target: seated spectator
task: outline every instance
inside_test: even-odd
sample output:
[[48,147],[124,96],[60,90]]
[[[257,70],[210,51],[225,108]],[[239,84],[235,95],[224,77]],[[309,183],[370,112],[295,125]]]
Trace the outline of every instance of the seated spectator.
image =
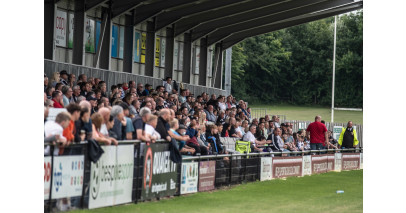
[[[178,142],[178,150],[183,154],[195,155],[196,150],[186,145],[186,141],[182,139],[182,136],[186,136],[186,128],[184,125],[178,124],[177,123],[175,118],[170,124],[170,131],[175,135],[181,139],[176,141]],[[187,135],[187,137],[189,141],[189,137]]]
[[223,126],[222,132],[221,133],[221,137],[230,137],[229,132],[231,128],[231,125],[229,123],[225,123]]
[[208,105],[206,111],[205,109],[206,117],[207,121],[214,122],[212,123],[216,122],[217,118],[214,114],[213,110],[214,111],[213,105]]
[[151,94],[152,85],[148,84],[145,85],[145,89],[142,93],[141,96],[149,96],[150,92]]
[[241,130],[243,137],[249,130],[249,125],[247,120],[244,120],[244,122],[243,120],[240,128],[240,132]]
[[68,105],[72,100],[72,96],[73,92],[71,88],[68,86],[63,86],[62,89],[63,98],[63,102],[64,106],[68,106]]
[[[213,154],[224,154],[225,152],[225,151],[222,146],[222,144],[220,140],[219,131],[219,126],[213,125],[209,125],[208,130],[206,133],[207,142],[211,144]],[[220,126],[222,127],[221,124]]]
[[262,137],[267,138],[267,135],[265,133],[265,125],[262,121],[261,124],[260,122],[256,131],[255,136],[257,138]]
[[161,136],[155,129],[157,125],[158,119],[158,117],[154,115],[150,115],[145,125],[145,132],[146,136],[150,138],[150,139],[154,141],[155,140],[161,139]]
[[328,133],[328,137],[329,141],[328,139],[327,149],[338,149],[338,142],[337,140],[333,138],[332,133],[329,129]]
[[69,85],[72,89],[74,87],[76,80],[76,75],[74,74],[70,74],[68,77],[68,87]]
[[78,76],[78,80],[77,84],[81,83],[82,82],[87,82],[87,76],[85,74],[81,74]]
[[55,88],[51,86],[48,86],[46,89],[45,94],[46,92],[47,98],[47,99],[51,100],[52,99],[52,95],[55,90]]
[[54,72],[50,81],[50,85],[48,86],[52,87],[56,87],[56,84],[60,82],[60,76],[59,72]]
[[172,93],[172,78],[170,77],[166,77],[166,81],[164,85],[165,91],[169,93]]
[[60,70],[60,82],[65,86],[69,85],[68,84],[68,74],[66,70],[62,70],[61,72]]
[[97,106],[97,100],[96,98],[92,96],[89,96],[85,99],[90,103],[91,107],[91,115],[95,114],[94,113],[98,111]]
[[53,105],[54,108],[64,108],[62,96],[62,93],[59,91],[54,91],[52,94],[52,101],[54,102]]
[[142,83],[138,83],[137,88],[137,93],[138,97],[144,96],[142,95],[144,90],[143,87],[144,89],[144,87]]
[[225,111],[224,110],[220,110],[216,123],[220,123],[224,124],[225,122]]
[[264,150],[260,148],[257,147],[263,145],[271,142],[267,141],[264,139],[260,141],[255,138],[254,134],[255,134],[257,130],[255,129],[258,128],[254,125],[252,125],[249,127],[249,131],[244,135],[243,140],[251,143],[250,148],[251,146],[251,152],[261,152]]
[[47,86],[48,88],[49,82],[48,78],[45,74],[44,76],[44,92],[46,92]]

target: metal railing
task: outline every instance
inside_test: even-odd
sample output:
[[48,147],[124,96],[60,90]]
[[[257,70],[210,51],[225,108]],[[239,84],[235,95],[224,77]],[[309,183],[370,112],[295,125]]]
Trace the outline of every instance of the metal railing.
[[[182,163],[176,164],[176,174],[177,176],[175,197],[181,195],[181,170],[183,163],[194,162],[198,162],[200,170],[200,162],[211,161],[215,161],[215,175],[214,188],[258,180],[261,173],[261,157],[282,157],[287,155],[301,157],[301,155],[305,155],[341,152],[362,152],[362,148],[351,149],[337,149],[314,150],[301,151],[279,152],[246,153],[236,154],[223,154],[200,156],[183,156]],[[84,156],[84,167],[82,192],[80,196],[66,198],[61,198],[65,200],[70,200],[76,208],[89,208],[89,203],[91,187],[91,163],[88,156],[88,143],[84,142],[72,145],[64,148],[63,154],[57,156]],[[124,145],[133,145],[134,153],[132,191],[131,202],[136,203],[140,201],[150,200],[141,196],[143,191],[144,165],[145,156],[143,155],[146,143],[139,140],[128,140],[119,142],[117,146]],[[52,194],[52,187],[54,187],[53,176],[54,172],[54,161],[55,157],[53,152],[55,147],[52,143],[44,143],[44,146],[50,146],[51,167],[49,172],[50,176],[49,199],[44,198],[44,208],[46,212],[50,212],[54,210],[57,204],[61,199],[53,199]],[[157,144],[168,144],[168,142],[161,140],[157,140]],[[199,185],[197,191],[200,191]],[[108,147],[104,145],[102,147]],[[156,197],[158,200],[160,197]]]

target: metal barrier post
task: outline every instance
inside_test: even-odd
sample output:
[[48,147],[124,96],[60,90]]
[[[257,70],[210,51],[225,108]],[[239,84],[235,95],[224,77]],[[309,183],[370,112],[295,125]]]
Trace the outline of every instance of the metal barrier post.
[[232,179],[232,152],[231,155],[229,159],[229,185],[231,185]]
[[[135,196],[134,203],[137,204],[138,202],[139,190],[138,185],[139,187],[139,176],[140,170],[141,152],[141,143],[138,143],[138,149],[136,150],[137,154],[136,161],[137,159],[137,163],[135,171],[136,171],[135,177],[136,175],[135,186]],[[135,143],[134,145],[134,149],[136,147]],[[142,190],[142,187],[141,188]]]
[[52,212],[52,196],[53,180],[53,172],[54,156],[54,145],[50,145],[51,159],[51,163],[50,180],[50,184],[49,201],[49,212]]
[[[84,167],[83,171],[84,170],[83,178],[82,195],[80,207],[81,206],[84,210],[85,206],[85,195],[86,191],[84,186],[85,180],[87,180],[88,176],[87,178],[86,171],[86,166],[88,163],[89,162],[87,148],[84,144],[82,147],[82,148],[84,156]],[[89,168],[90,170],[90,167]]]

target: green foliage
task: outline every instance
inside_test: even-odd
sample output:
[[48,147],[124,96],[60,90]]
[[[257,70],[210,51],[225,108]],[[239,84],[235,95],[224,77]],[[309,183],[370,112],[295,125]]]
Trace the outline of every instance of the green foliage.
[[[334,27],[334,16],[325,19],[249,38],[233,47],[232,66],[232,94],[251,103],[270,104],[285,102],[300,105],[314,104],[327,106],[331,104],[332,70]],[[362,45],[363,41],[362,34],[363,12],[359,12],[343,15],[338,18],[337,31],[335,107],[362,107],[362,79],[363,74]]]

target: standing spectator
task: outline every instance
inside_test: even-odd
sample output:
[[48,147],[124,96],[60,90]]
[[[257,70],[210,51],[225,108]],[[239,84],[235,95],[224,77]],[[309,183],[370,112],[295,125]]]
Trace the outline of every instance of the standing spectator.
[[323,143],[327,144],[328,140],[327,130],[325,125],[320,122],[321,120],[321,116],[316,116],[315,118],[315,122],[314,122],[310,124],[309,125],[306,130],[308,136],[310,136],[310,145],[312,150],[318,150],[323,148],[324,147]]
[[93,115],[96,111],[97,113],[97,100],[96,98],[92,96],[89,96],[86,98],[87,102],[88,100],[91,106],[91,115]]
[[77,142],[83,141],[86,139],[91,139],[91,128],[86,128],[86,123],[89,123],[90,119],[90,113],[89,109],[85,107],[81,107],[80,116],[80,118],[76,121],[75,122],[75,126],[74,141]]
[[54,91],[52,94],[52,101],[54,102],[53,107],[56,108],[64,108],[62,97],[62,93],[59,91]]
[[[61,112],[56,116],[55,121],[47,121],[45,124],[44,129],[45,137],[47,137],[55,135],[59,135],[59,139],[62,143],[62,147],[67,145],[67,140],[63,135],[63,130],[68,127],[71,117],[69,113],[67,112]],[[59,147],[55,147],[54,151],[54,155],[58,155],[59,153]]]
[[97,142],[102,143],[109,145],[113,143],[113,144],[117,145],[118,144],[117,140],[113,138],[108,136],[108,132],[107,135],[105,135],[101,134],[100,131],[101,126],[104,121],[103,116],[99,113],[95,112],[91,117],[92,123],[92,134],[93,134],[92,138],[97,141]]
[[119,105],[123,108],[124,117],[126,120],[125,131],[125,135],[123,137],[128,140],[130,140],[132,139],[132,135],[134,131],[134,127],[133,127],[131,118],[130,117],[129,107],[128,104],[123,102]]
[[144,133],[145,127],[145,123],[149,118],[150,114],[151,116],[151,110],[149,109],[150,108],[144,107],[140,109],[139,116],[135,116],[137,117],[133,120],[134,133],[133,131],[133,139],[141,140],[146,142],[150,141],[149,137],[147,137]]
[[69,125],[65,128],[63,132],[63,135],[67,140],[69,146],[69,143],[74,141],[75,137],[76,130],[75,127],[75,122],[79,120],[81,111],[81,107],[77,104],[74,103],[67,105],[67,111],[70,113],[71,117]]
[[60,81],[63,85],[67,86],[65,85],[68,85],[68,74],[66,70],[62,70],[61,72],[60,70]]
[[64,106],[68,106],[69,103],[72,102],[72,96],[73,92],[71,88],[69,88],[71,87],[66,85],[62,87],[63,100]]
[[342,148],[355,148],[358,144],[359,142],[357,138],[357,134],[355,128],[353,128],[353,124],[352,121],[348,121],[346,129],[344,126],[342,129],[342,131],[339,138],[338,143],[341,147]]
[[166,77],[166,81],[164,85],[165,89],[165,91],[169,93],[170,95],[172,92],[172,78],[170,77]]
[[114,107],[113,105],[111,112],[111,116],[113,116],[114,120],[114,125],[112,129],[112,131],[116,133],[118,140],[122,140],[126,139],[126,129],[127,121],[125,118],[123,108],[119,105],[115,105]]
[[145,133],[147,137],[148,137],[153,141],[160,139],[161,139],[161,137],[160,135],[155,129],[157,125],[158,119],[158,117],[154,115],[150,115],[145,125]]
[[171,141],[171,138],[168,132],[170,129],[168,122],[170,121],[171,117],[170,110],[168,109],[162,109],[159,113],[158,123],[156,129],[156,130],[161,136],[161,138],[166,140],[167,141]]

